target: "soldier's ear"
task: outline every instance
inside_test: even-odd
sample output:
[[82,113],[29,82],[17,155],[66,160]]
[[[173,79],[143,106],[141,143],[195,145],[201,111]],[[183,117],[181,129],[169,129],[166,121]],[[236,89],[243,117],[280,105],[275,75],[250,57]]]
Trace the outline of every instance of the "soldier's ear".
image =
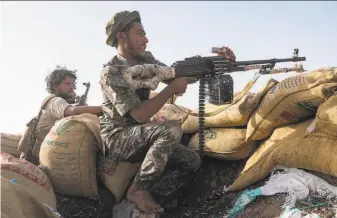
[[124,32],[118,32],[116,36],[117,38],[117,40],[125,40],[126,36]]
[[59,86],[53,85],[53,89],[54,93],[58,93],[59,91]]

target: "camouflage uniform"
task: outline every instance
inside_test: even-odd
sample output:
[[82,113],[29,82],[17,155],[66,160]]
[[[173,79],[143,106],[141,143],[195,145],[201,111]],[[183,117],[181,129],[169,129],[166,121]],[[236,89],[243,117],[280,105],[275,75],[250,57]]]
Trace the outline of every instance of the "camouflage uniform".
[[[141,101],[148,100],[150,91],[149,89],[141,89],[134,91],[124,79],[122,72],[133,65],[120,55],[116,55],[104,68],[101,73],[100,83],[104,101],[103,106],[103,111],[104,115],[101,119],[101,134],[104,145],[110,157],[116,164],[123,161],[136,162],[143,162],[141,167],[134,180],[137,185],[144,188],[150,189],[163,173],[167,165],[177,165],[183,173],[194,172],[198,170],[200,166],[200,158],[196,152],[180,144],[180,140],[182,136],[182,130],[180,124],[176,121],[154,122],[150,122],[142,124],[133,119],[129,112],[134,107],[138,105]],[[165,67],[165,65],[154,59],[151,53],[147,52],[147,59],[137,64],[157,64]]]

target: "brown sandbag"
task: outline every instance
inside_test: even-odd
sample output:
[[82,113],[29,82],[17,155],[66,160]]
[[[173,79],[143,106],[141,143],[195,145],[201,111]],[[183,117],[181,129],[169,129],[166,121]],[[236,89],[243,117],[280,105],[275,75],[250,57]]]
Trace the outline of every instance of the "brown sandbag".
[[[205,117],[205,128],[215,128],[234,127],[238,127],[245,126],[248,122],[251,115],[255,108],[257,108],[261,98],[273,87],[278,83],[275,79],[270,79],[267,83],[259,92],[255,93],[248,93],[241,98],[238,102],[232,105],[224,105],[218,106],[211,104],[206,104],[206,113],[215,111],[220,108],[229,107],[218,114],[209,117]],[[195,116],[189,115],[182,125],[184,133],[194,133],[198,131],[199,123],[199,117]],[[194,110],[193,112],[198,113],[198,110]],[[238,93],[235,94],[238,95]]]
[[334,176],[337,176],[337,117],[336,113],[337,109],[337,96],[333,96],[319,107],[316,118],[305,121],[276,128],[270,139],[266,140],[253,155],[249,159],[240,175],[229,188],[230,191],[240,190],[256,182],[265,178],[272,170],[277,165],[281,165],[289,167],[306,169],[320,172]]
[[103,157],[101,154],[99,157],[98,170],[98,174],[101,180],[105,186],[114,196],[118,203],[121,200],[125,192],[133,177],[135,176],[141,165],[141,163],[137,163],[123,162],[118,163],[117,166],[107,157]]
[[[205,143],[204,152],[205,156],[208,156],[216,159],[225,160],[238,160],[243,159],[249,156],[254,149],[257,143],[254,141],[246,141],[245,139],[246,133],[246,129],[228,128],[211,128],[205,130]],[[192,137],[189,143],[188,147],[196,151],[200,150],[199,149],[199,136],[196,132]]]
[[234,92],[233,97],[234,99],[239,96],[242,92],[240,91],[236,91],[238,92]]
[[332,95],[337,86],[337,68],[322,68],[307,74],[302,74],[287,78],[274,87],[265,95],[261,101],[261,103],[251,116],[247,128],[247,134],[246,139],[255,140],[261,140],[270,136],[275,128],[279,126],[289,124],[308,119],[309,117],[314,116],[319,106]]
[[313,134],[317,132],[318,133],[320,132],[324,134],[336,136],[337,138],[337,91],[334,96],[331,97],[324,103],[319,107],[317,112],[315,122],[314,121],[311,127],[310,125],[309,131]]
[[101,145],[100,128],[100,122],[97,116],[89,114],[82,114],[80,115],[72,116],[61,119],[55,124],[46,137],[41,146],[39,156],[41,165],[45,167],[56,193],[67,196],[80,197],[86,197],[94,200],[98,199],[98,194],[96,172],[96,154],[98,150],[98,145]]
[[5,152],[15,157],[20,157],[21,152],[18,150],[18,146],[21,138],[21,134],[20,134],[1,133],[0,134],[0,139],[1,147],[1,151]]
[[48,177],[40,168],[29,162],[25,160],[20,159],[13,156],[4,152],[1,152],[1,176],[5,178],[10,180],[15,179],[17,184],[27,188],[39,201],[45,204],[49,205],[56,210],[56,199],[53,188],[50,181]]
[[152,122],[156,121],[171,120],[179,121],[181,125],[182,124],[183,124],[187,117],[189,112],[191,112],[191,110],[185,107],[177,105],[178,106],[171,104],[165,104],[155,115],[150,118],[151,123]]
[[57,213],[52,212],[57,208],[51,208],[41,202],[39,198],[32,194],[30,188],[22,186],[16,183],[14,183],[7,179],[1,176],[1,217],[6,218],[4,217],[13,218],[60,218],[61,216]]

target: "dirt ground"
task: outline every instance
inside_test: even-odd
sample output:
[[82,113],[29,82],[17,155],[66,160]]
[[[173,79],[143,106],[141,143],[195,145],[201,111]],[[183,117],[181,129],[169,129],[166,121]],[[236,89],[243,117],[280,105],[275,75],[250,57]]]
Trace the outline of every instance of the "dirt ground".
[[[223,186],[228,186],[233,182],[243,168],[245,161],[219,161],[205,158],[203,163],[202,174],[195,180],[200,182],[195,182],[186,192],[182,192],[178,200],[174,200],[165,208],[166,213],[160,217],[166,218],[170,217],[175,218],[201,218],[205,217],[210,218],[219,218],[223,217],[227,210],[231,209],[236,199],[243,191],[238,192],[222,194]],[[106,207],[101,203],[82,198],[76,198],[64,197],[57,195],[58,205],[58,212],[66,218],[112,218],[111,212],[114,202],[105,203]],[[284,196],[280,194],[273,196],[264,196],[257,199],[249,205],[246,208],[238,217],[262,218],[279,217],[281,212],[281,206],[284,200]],[[305,201],[298,203],[297,208],[310,207],[302,211],[316,213],[323,217],[328,218],[337,217],[337,202],[333,203],[325,202],[325,205],[311,208],[312,204]],[[337,186],[337,178],[319,173],[308,171],[320,177],[331,184]],[[262,181],[248,188],[251,189],[261,186],[264,181]],[[323,201],[316,199],[315,204]]]

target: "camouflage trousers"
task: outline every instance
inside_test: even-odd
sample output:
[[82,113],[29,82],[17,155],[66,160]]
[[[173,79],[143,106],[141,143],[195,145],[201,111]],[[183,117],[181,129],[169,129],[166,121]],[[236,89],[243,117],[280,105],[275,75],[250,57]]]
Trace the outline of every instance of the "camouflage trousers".
[[198,153],[180,144],[180,140],[182,136],[182,132],[181,125],[176,121],[165,121],[163,122],[156,122],[148,123],[131,127],[116,134],[109,145],[109,154],[120,161],[137,162],[142,162],[140,169],[136,175],[134,181],[136,185],[143,188],[150,189],[160,178],[168,165],[176,167],[183,173],[188,173],[197,171],[200,167],[201,162]]

